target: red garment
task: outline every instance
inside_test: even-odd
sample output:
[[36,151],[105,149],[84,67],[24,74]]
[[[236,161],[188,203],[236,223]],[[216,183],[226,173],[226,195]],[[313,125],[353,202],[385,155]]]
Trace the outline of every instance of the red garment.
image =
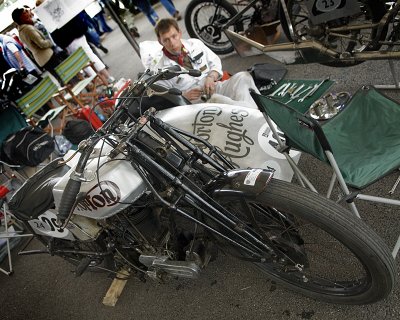
[[24,50],[25,48],[25,47],[21,40],[20,39],[17,35],[13,35],[12,37],[19,45],[20,43],[20,45]]
[[188,57],[188,52],[184,47],[182,44],[181,53],[177,55],[171,53],[164,47],[163,46],[162,50],[165,56],[172,60],[176,62],[181,66],[186,67],[190,69],[192,69],[192,65],[190,59],[189,55]]

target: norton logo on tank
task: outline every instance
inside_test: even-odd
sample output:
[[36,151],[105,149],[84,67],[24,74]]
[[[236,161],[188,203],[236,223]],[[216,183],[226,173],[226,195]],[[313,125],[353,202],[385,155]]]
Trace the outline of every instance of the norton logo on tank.
[[76,209],[78,211],[94,211],[106,207],[110,207],[116,205],[120,201],[121,197],[121,193],[119,188],[114,182],[108,181],[102,181],[96,185],[87,192],[85,198],[78,203]]

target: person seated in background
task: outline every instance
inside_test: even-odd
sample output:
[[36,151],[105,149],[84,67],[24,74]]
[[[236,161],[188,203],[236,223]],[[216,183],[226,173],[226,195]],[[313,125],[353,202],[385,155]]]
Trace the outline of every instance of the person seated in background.
[[259,92],[251,75],[247,72],[238,72],[229,79],[224,81],[220,81],[223,72],[220,58],[198,39],[193,39],[183,40],[181,31],[176,20],[170,18],[168,19],[161,19],[157,24],[155,30],[159,43],[163,46],[162,50],[163,54],[161,58],[156,64],[154,70],[161,69],[175,65],[179,65],[183,68],[188,69],[195,69],[201,71],[201,77],[193,77],[187,74],[181,75],[170,80],[164,80],[157,82],[169,88],[173,87],[179,89],[183,92],[183,96],[192,102],[200,102],[201,96],[205,95],[212,98],[207,102],[213,102],[235,104],[258,109],[250,94],[249,89]]
[[21,8],[16,8],[12,13],[12,19],[17,25],[20,38],[26,47],[29,49],[38,65],[48,71],[62,84],[62,81],[54,70],[55,67],[62,62],[62,59],[57,55],[53,49],[54,45],[53,42],[46,38],[34,25],[31,12],[29,10]]

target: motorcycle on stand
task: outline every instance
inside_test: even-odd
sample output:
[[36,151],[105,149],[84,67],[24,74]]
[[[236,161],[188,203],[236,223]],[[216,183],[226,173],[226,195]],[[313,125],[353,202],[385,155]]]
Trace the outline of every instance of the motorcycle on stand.
[[[228,2],[224,0],[192,0],[189,4],[185,13],[185,24],[190,36],[202,39],[211,49],[220,54],[229,53],[235,49],[242,56],[247,56],[262,52],[286,64],[318,62],[329,66],[342,67],[352,66],[367,60],[396,59],[400,58],[399,43],[400,27],[398,19],[398,15],[400,8],[400,1],[363,0],[257,0]],[[282,29],[287,39],[276,42],[269,39],[277,31]],[[273,54],[277,52],[287,54]]]
[[[362,221],[338,204],[320,195],[288,182],[274,179],[274,169],[238,168],[217,148],[201,137],[173,126],[161,120],[154,108],[150,108],[136,118],[125,104],[129,99],[125,98],[106,122],[94,135],[80,143],[76,156],[66,160],[56,159],[26,181],[9,201],[9,209],[44,246],[43,250],[23,253],[46,253],[62,257],[74,265],[76,276],[91,270],[102,270],[116,274],[121,268],[129,268],[132,275],[142,279],[165,281],[171,278],[193,279],[201,276],[202,270],[217,259],[219,251],[246,262],[284,286],[310,297],[332,303],[359,304],[373,303],[386,297],[394,286],[396,273],[394,261],[388,248],[378,235]],[[145,74],[130,86],[130,97],[142,97],[155,81],[170,79],[183,73],[200,76],[197,70],[186,71],[174,67],[161,70],[153,75]],[[230,121],[243,122],[243,114],[237,111]],[[208,128],[204,122],[202,134]]]

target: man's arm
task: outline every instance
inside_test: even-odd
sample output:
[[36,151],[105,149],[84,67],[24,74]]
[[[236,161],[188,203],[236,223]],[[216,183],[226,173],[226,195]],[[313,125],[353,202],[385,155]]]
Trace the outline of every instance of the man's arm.
[[20,51],[17,51],[13,53],[15,57],[18,62],[20,69],[26,68],[25,67],[25,66],[22,58],[19,52]]
[[17,46],[12,43],[7,43],[6,45],[8,50],[13,54],[17,61],[20,69],[25,68],[25,66],[21,55]]
[[32,39],[30,40],[38,46],[38,47],[42,49],[51,48],[53,45],[51,41],[46,39],[42,35],[39,30],[33,27],[33,28],[29,30],[30,31],[26,33],[26,37]]

